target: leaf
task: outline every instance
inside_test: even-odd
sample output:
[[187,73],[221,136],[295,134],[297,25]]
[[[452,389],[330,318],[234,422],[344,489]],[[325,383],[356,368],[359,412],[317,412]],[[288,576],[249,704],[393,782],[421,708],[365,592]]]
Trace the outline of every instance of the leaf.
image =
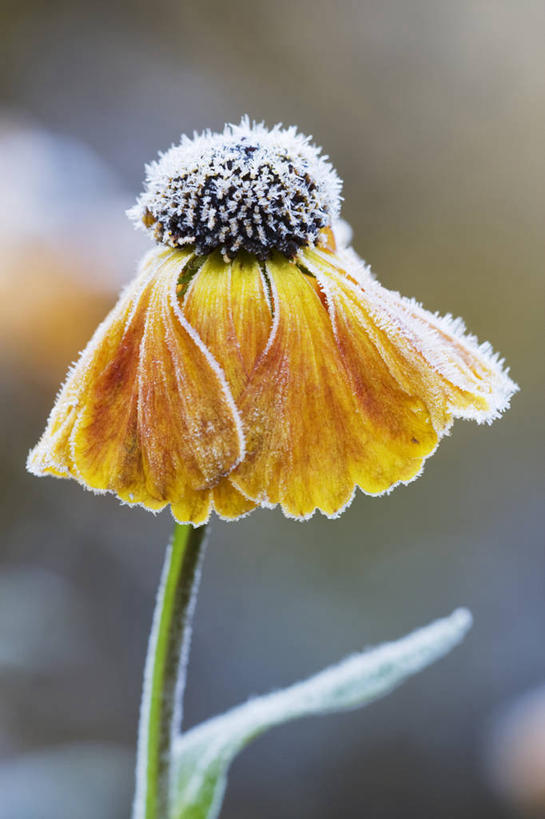
[[199,725],[177,738],[173,751],[171,804],[170,819],[217,819],[226,785],[229,765],[238,752],[252,740],[269,728],[299,717],[347,710],[362,706],[389,692],[405,679],[446,654],[462,640],[471,625],[471,613],[465,609],[459,609],[447,618],[441,619],[400,639],[354,655],[306,680],[274,693],[253,699]]

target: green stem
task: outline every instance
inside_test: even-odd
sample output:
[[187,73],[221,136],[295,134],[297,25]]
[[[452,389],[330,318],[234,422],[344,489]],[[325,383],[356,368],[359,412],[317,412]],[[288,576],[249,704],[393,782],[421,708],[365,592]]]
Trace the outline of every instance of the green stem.
[[136,773],[136,788],[132,819],[169,819],[169,805],[171,749],[174,738],[181,731],[182,701],[185,684],[185,673],[191,634],[191,621],[195,605],[202,558],[206,526],[196,528],[175,524],[173,538],[168,547],[157,597],[146,661],[139,728]]

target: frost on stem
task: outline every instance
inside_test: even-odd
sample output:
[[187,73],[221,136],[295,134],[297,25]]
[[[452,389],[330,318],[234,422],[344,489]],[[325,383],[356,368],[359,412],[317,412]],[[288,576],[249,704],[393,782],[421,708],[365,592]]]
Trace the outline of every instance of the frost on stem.
[[205,132],[190,139],[184,136],[180,144],[173,147],[148,167],[144,193],[128,214],[139,227],[151,232],[156,241],[174,247],[194,245],[197,254],[203,255],[219,249],[227,262],[243,249],[264,261],[275,249],[291,259],[300,247],[314,245],[321,229],[330,225],[339,212],[341,181],[321,150],[293,128],[282,129],[279,124],[269,131],[261,124],[251,124],[245,117],[239,125],[227,125],[222,133]]

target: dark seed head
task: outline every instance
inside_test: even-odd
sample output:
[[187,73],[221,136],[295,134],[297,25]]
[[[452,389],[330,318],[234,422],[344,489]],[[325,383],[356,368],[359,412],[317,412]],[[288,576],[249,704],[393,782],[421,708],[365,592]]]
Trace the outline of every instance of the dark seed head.
[[251,125],[246,118],[237,126],[227,126],[221,134],[206,133],[191,140],[184,137],[180,145],[172,148],[148,168],[145,190],[129,214],[142,229],[149,230],[157,241],[173,247],[194,245],[197,254],[205,255],[219,248],[225,259],[232,259],[242,248],[264,261],[275,249],[291,259],[301,246],[314,244],[321,229],[329,225],[339,212],[341,182],[325,156],[293,128],[284,130],[277,126],[269,131],[262,125]]

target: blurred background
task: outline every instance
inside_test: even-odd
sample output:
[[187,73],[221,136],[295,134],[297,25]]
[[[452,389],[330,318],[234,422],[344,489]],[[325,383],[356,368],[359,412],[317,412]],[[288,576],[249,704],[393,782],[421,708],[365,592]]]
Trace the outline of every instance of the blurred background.
[[176,1],[2,2],[0,11],[0,204],[0,347],[2,414],[0,612],[0,819],[121,819],[129,815],[141,678],[153,602],[171,521],[83,491],[73,482],[35,479],[24,472],[25,454],[38,438],[65,371],[132,273],[148,241],[133,230],[123,214],[141,188],[144,164],[184,133],[239,120],[241,115],[298,126],[326,148],[345,183],[343,215],[354,227],[354,245],[385,284],[438,310],[464,316],[471,330],[504,354],[521,389],[504,419],[487,428],[459,422],[418,481],[379,500],[359,495],[339,521],[291,522],[264,510],[235,525],[215,521],[196,616],[185,718],[188,726],[258,693],[290,683],[359,648],[399,636],[462,604],[471,607],[476,623],[468,640],[449,657],[368,710],[288,725],[258,740],[234,764],[222,816],[226,819],[397,818],[401,816],[490,819],[545,815],[545,583],[543,491],[544,281],[545,6],[541,0],[382,0]]

